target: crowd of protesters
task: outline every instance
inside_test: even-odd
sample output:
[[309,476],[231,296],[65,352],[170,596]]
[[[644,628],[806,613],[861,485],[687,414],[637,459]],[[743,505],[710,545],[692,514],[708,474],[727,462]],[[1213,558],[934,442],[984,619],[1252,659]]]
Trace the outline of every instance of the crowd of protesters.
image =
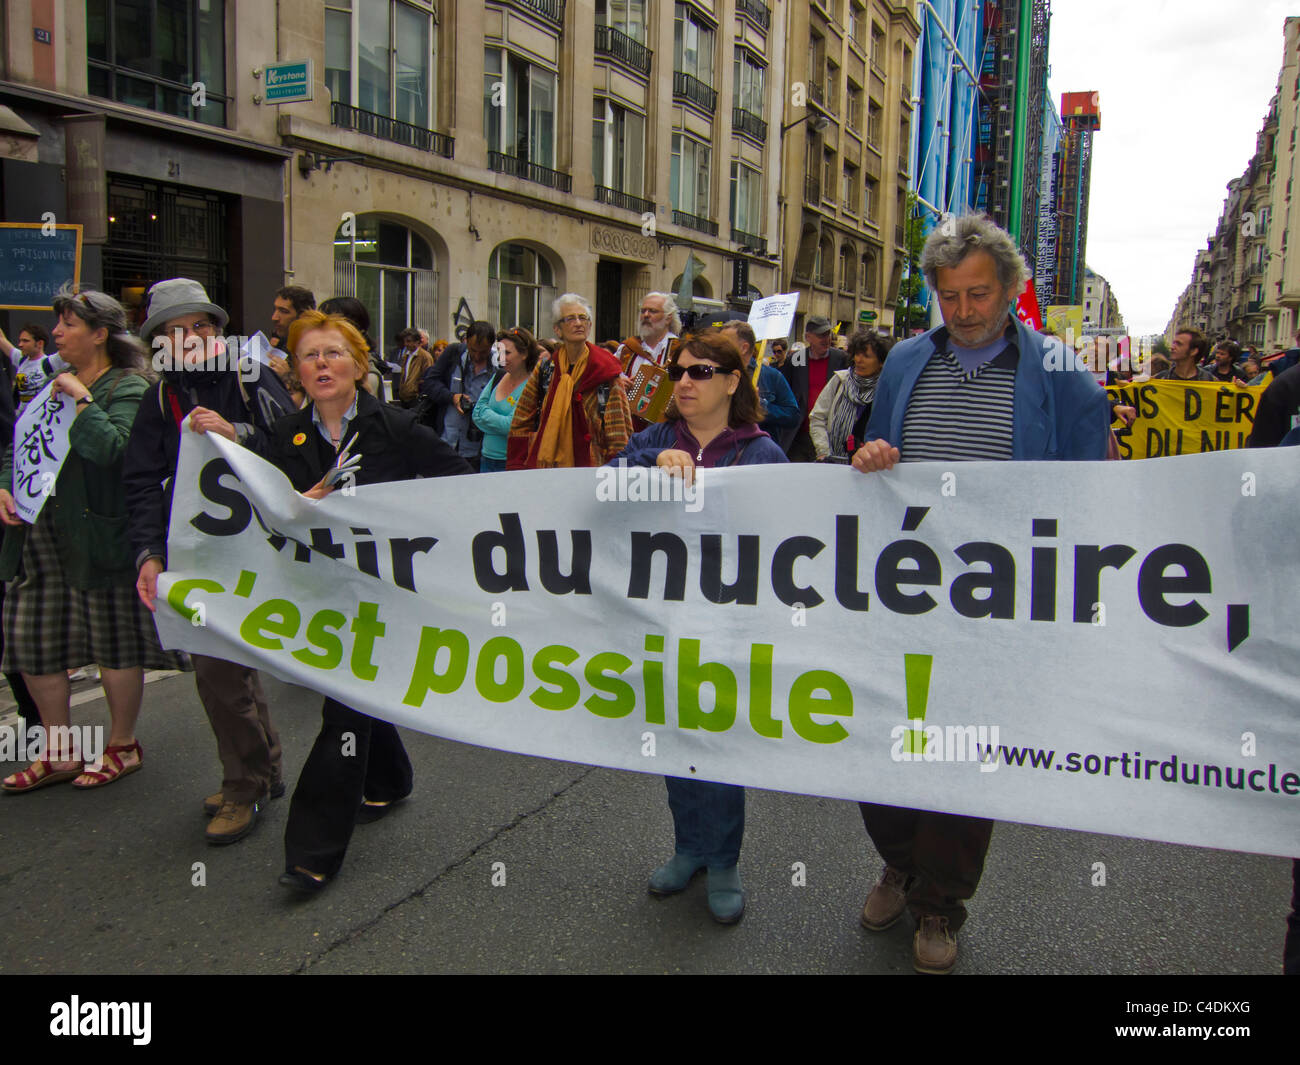
[[[102,787],[141,769],[145,753],[135,734],[146,668],[191,669],[216,742],[222,787],[202,800],[210,844],[233,844],[254,830],[265,802],[284,794],[290,777],[258,674],[244,665],[162,649],[152,620],[159,577],[167,567],[167,533],[183,425],[243,445],[280,468],[298,492],[318,500],[333,490],[344,458],[356,483],[623,463],[689,476],[694,469],[794,461],[840,463],[867,475],[906,460],[1100,460],[1112,453],[1112,408],[1092,374],[1078,367],[1047,373],[1048,340],[1007,313],[1028,274],[1013,241],[986,218],[970,215],[927,241],[921,263],[945,324],[897,345],[883,334],[859,329],[839,348],[829,319],[809,316],[794,350],[784,339],[761,346],[745,320],[685,325],[672,294],[652,291],[641,302],[636,336],[602,344],[592,342],[593,309],[583,294],[566,292],[550,307],[554,340],[476,320],[452,343],[405,327],[386,356],[371,337],[369,310],[351,295],[317,303],[311,290],[287,285],[272,298],[270,372],[248,375],[221,348],[228,317],[196,281],[176,277],[150,287],[137,336],[117,300],[93,290],[59,295],[53,332],[25,323],[14,346],[0,333],[8,386],[0,388],[0,428],[11,443],[17,412],[46,386],[68,397],[75,415],[55,491],[32,526],[20,520],[12,497],[13,447],[0,468],[0,576],[3,580],[3,669],[23,715],[49,728],[68,724],[69,671],[94,663],[100,667],[112,725],[104,757],[94,767],[57,748],[2,781],[3,791],[20,794],[67,781],[80,788]],[[354,826],[383,817],[412,792],[413,769],[396,728],[326,696],[320,732],[299,775],[289,810],[281,884],[301,894],[316,895],[339,874]],[[913,963],[921,972],[946,973],[957,963],[957,934],[978,885],[994,824],[986,819],[861,803],[863,822],[885,865],[860,915],[867,930],[888,929],[909,909],[916,920]],[[722,924],[740,920],[746,904],[738,867],[744,826],[744,788],[704,781],[667,779],[674,854],[649,876],[653,895],[673,895],[706,870],[709,913]],[[1164,379],[1259,383],[1268,375],[1257,354],[1186,328],[1176,333]],[[1277,375],[1269,389],[1275,414],[1257,422],[1255,446],[1271,446],[1300,401],[1300,366]],[[628,392],[650,372],[672,384],[672,398],[661,421],[643,422]],[[1300,966],[1294,927],[1287,948],[1287,972]],[[1053,425],[1021,418],[1037,410],[1052,410]],[[177,355],[160,366],[148,346]]]

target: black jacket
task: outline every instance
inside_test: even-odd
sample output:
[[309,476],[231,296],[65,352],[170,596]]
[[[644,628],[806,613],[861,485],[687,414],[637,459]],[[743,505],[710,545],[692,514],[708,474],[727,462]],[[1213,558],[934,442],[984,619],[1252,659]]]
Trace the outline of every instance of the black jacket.
[[[418,422],[412,412],[384,404],[365,391],[358,391],[357,415],[347,427],[343,443],[354,440],[349,454],[362,456],[355,483],[361,485],[428,477],[473,473],[472,468],[429,427]],[[337,454],[312,420],[312,404],[279,420],[269,435],[257,439],[250,444],[257,453],[283,471],[298,491],[310,489],[335,465]]]
[[242,443],[246,444],[268,433],[279,419],[294,409],[294,403],[276,374],[264,371],[253,381],[241,381],[235,370],[209,371],[169,372],[146,393],[139,406],[125,454],[123,472],[130,544],[138,567],[151,555],[165,560],[172,496],[180,444],[179,421],[198,405],[210,409],[233,424]]
[[[808,357],[805,349],[800,365],[794,365],[794,357],[798,352],[788,356],[779,369],[791,387],[803,418],[807,419],[811,411],[809,400]],[[827,383],[833,373],[851,366],[851,361],[844,350],[832,347],[828,350],[827,361]],[[778,442],[787,452],[802,426],[779,431]]]
[[1296,365],[1276,375],[1260,397],[1248,443],[1248,447],[1276,447],[1292,428],[1292,418],[1300,412],[1300,365]]

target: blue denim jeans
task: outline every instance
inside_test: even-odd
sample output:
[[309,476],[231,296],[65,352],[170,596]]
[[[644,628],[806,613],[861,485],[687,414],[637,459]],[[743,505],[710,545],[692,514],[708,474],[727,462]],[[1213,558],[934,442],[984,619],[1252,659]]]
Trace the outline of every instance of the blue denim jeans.
[[506,459],[492,459],[485,456],[481,458],[479,470],[480,473],[491,472],[502,472],[506,470]]
[[745,792],[743,787],[700,780],[666,777],[669,805],[674,821],[676,852],[703,861],[711,868],[725,869],[737,865],[743,837]]

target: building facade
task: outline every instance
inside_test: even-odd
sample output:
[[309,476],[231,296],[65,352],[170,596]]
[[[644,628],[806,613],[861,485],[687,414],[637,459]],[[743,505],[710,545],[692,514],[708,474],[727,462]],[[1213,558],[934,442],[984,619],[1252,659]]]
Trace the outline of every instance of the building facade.
[[845,330],[860,320],[889,332],[894,326],[895,305],[903,269],[903,243],[916,107],[913,76],[919,26],[909,3],[881,0],[792,0],[787,5],[788,77],[780,136],[780,253],[785,291],[800,292],[797,336],[807,315],[825,316]]
[[[213,299],[231,311],[231,328],[266,326],[272,293],[284,280],[288,150],[277,142],[274,115],[253,106],[240,76],[265,59],[260,43],[276,40],[275,7],[244,4],[236,31],[234,4],[221,0],[171,4],[161,19],[146,5],[116,0],[41,1],[6,5],[0,65],[0,221],[31,224],[45,219],[82,225],[81,280],[118,296],[138,316],[149,283],[180,274],[203,281]],[[9,312],[10,332],[15,322],[41,314]]]

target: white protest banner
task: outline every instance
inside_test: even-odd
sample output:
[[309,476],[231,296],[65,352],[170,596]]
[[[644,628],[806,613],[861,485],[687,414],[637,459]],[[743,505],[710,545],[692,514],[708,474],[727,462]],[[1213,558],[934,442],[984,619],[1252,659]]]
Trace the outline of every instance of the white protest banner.
[[776,295],[755,301],[751,306],[748,323],[753,330],[758,341],[762,341],[788,337],[793,324],[800,293],[793,293]]
[[689,499],[655,469],[533,471],[366,486],[313,503],[293,492],[280,472],[224,439],[185,432],[173,505],[168,572],[160,577],[158,626],[166,644],[251,664],[403,726],[478,745],[612,767],[1290,857],[1300,841],[1300,765],[1297,546],[1292,530],[1300,467],[1286,451],[1217,453],[1148,463],[918,463],[867,476],[843,467],[750,466],[700,471]]
[[49,496],[54,492],[58,474],[69,450],[69,431],[76,413],[74,400],[66,393],[54,391],[52,381],[25,408],[15,425],[13,461],[13,497],[19,517],[25,522],[34,523]]

